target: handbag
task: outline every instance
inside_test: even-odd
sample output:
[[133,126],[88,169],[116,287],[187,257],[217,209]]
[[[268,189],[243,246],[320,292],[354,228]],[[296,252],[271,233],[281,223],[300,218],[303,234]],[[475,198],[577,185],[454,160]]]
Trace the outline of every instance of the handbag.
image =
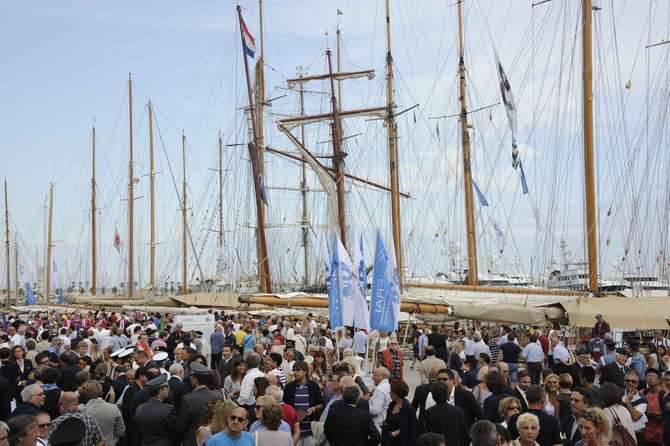
[[612,428],[612,438],[610,444],[612,446],[636,446],[637,442],[635,438],[631,436],[630,432],[623,425],[615,411],[611,408],[608,408],[614,419],[614,422]]

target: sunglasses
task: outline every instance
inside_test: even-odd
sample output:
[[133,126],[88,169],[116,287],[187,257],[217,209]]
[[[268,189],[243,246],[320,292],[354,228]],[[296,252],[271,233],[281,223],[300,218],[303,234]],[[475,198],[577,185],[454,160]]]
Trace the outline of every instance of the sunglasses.
[[447,378],[438,378],[439,381],[443,382],[447,382],[451,379]]
[[585,401],[581,398],[570,398],[570,401],[573,402],[580,402]]
[[234,422],[238,422],[242,423],[246,421],[246,418],[244,417],[239,417],[234,415],[230,415],[229,418],[230,421]]
[[39,426],[37,427],[41,428],[45,428],[50,426],[52,424],[50,423],[42,423],[37,425]]
[[520,407],[516,406],[512,406],[507,408],[508,411],[515,411],[513,410],[519,411],[520,409]]
[[639,383],[639,381],[637,380],[631,379],[627,379],[629,380],[623,380],[627,383]]

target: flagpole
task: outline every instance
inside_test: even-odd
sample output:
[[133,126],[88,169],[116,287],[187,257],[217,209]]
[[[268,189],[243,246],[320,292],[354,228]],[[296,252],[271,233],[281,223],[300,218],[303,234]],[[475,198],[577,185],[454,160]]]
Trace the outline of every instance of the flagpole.
[[154,156],[154,145],[153,122],[153,108],[150,100],[147,105],[149,122],[149,164],[150,170],[149,177],[150,199],[149,206],[150,204],[150,272],[149,289],[153,291],[156,287],[155,261],[156,247],[155,205],[155,179]]
[[133,171],[134,167],[133,152],[133,125],[132,102],[132,82],[131,75],[129,72],[128,83],[128,93],[129,97],[128,106],[129,130],[129,152],[128,175],[128,240],[127,263],[128,262],[126,288],[128,299],[133,299],[134,285],[134,236],[133,232],[134,214],[134,175]]
[[187,246],[187,207],[186,158],[186,138],[184,133],[182,130],[182,207],[181,211],[182,215],[182,288],[181,292],[184,296],[188,291],[187,283],[188,279],[187,275],[188,269]]
[[18,231],[15,235],[15,298],[18,302],[19,290],[20,286],[19,273],[19,244]]
[[91,294],[96,297],[97,294],[97,246],[96,239],[97,241],[96,230],[96,130],[94,125],[92,128],[92,166],[91,189],[91,259],[92,265],[91,288]]
[[253,138],[254,139],[248,146],[251,162],[255,196],[258,228],[257,232],[259,249],[260,253],[258,260],[258,267],[260,286],[261,291],[268,293],[272,292],[271,274],[268,254],[265,227],[264,203],[262,198],[259,165],[259,156],[258,135],[255,112],[253,94],[250,75],[249,66],[245,49],[244,36],[244,23],[241,12],[241,6],[238,5],[237,8],[245,69],[249,107],[249,112],[251,123]]

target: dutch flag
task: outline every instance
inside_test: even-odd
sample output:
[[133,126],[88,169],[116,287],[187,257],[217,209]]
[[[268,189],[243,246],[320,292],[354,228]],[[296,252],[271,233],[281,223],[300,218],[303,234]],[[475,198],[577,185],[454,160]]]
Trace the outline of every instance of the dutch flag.
[[255,56],[256,48],[255,44],[255,40],[248,29],[243,19],[241,19],[243,43],[244,49],[246,54],[252,58],[256,57]]

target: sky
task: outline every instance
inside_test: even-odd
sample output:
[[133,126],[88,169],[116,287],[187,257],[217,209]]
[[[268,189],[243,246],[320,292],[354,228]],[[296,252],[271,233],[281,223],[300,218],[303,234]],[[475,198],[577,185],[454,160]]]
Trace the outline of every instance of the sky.
[[[158,282],[179,281],[179,205],[174,185],[181,187],[181,133],[187,137],[188,212],[196,251],[189,254],[190,277],[201,277],[195,261],[197,253],[205,277],[212,277],[216,268],[216,195],[217,136],[222,132],[225,145],[225,267],[230,277],[254,273],[254,210],[245,149],[248,133],[241,110],[247,102],[235,2],[202,0],[197,2],[157,1],[92,2],[83,0],[18,2],[0,1],[0,32],[4,64],[0,64],[0,167],[8,182],[11,230],[18,234],[23,280],[35,282],[44,247],[44,200],[50,184],[54,184],[54,258],[57,284],[89,280],[91,126],[96,125],[100,278],[105,284],[123,281],[125,243],[128,152],[128,75],[132,72],[137,210],[136,235],[138,275],[142,284],[147,282],[148,160],[147,101],[151,100],[157,114]],[[471,115],[475,179],[491,205],[476,208],[480,269],[520,270],[539,278],[553,260],[560,260],[560,240],[566,239],[575,261],[584,259],[583,189],[581,167],[580,8],[578,0],[557,0],[534,7],[526,0],[468,0],[464,5],[469,108],[485,108]],[[605,275],[614,275],[613,263],[629,257],[627,269],[657,270],[667,242],[667,199],[664,112],[666,105],[668,46],[645,50],[644,45],[668,38],[668,2],[600,1],[594,17],[600,263]],[[398,118],[402,189],[413,196],[403,201],[403,249],[409,274],[434,275],[466,259],[460,144],[457,118],[431,119],[458,112],[455,2],[392,0],[392,38],[398,112],[419,105]],[[342,65],[345,70],[375,69],[376,78],[344,82],[342,109],[384,105],[384,2],[380,0],[352,1],[265,0],[266,97],[275,98],[266,115],[267,144],[294,151],[272,122],[277,118],[298,113],[297,94],[284,88],[301,66],[310,75],[325,71],[325,49],[335,46],[335,27],[342,29]],[[294,163],[268,156],[269,214],[272,266],[278,281],[300,281],[304,276],[299,224],[301,208],[299,193],[278,189],[299,186],[301,169]],[[347,171],[386,185],[388,180],[384,126],[378,122],[355,119],[345,123]],[[390,241],[388,196],[348,183],[349,242],[362,235],[370,259],[376,228]],[[505,67],[518,103],[520,151],[532,193],[521,195],[519,173],[511,168],[509,131],[498,88],[495,67],[496,52]],[[310,270],[318,270],[325,213],[323,193],[310,193]],[[307,113],[328,111],[328,84],[311,83],[306,99]],[[321,155],[329,151],[327,126],[307,129],[308,146]],[[240,1],[246,22],[258,41],[258,1]],[[116,230],[124,242],[121,255],[111,246]],[[307,174],[310,190],[320,189],[315,176]],[[495,236],[494,224],[503,229],[504,239]]]

